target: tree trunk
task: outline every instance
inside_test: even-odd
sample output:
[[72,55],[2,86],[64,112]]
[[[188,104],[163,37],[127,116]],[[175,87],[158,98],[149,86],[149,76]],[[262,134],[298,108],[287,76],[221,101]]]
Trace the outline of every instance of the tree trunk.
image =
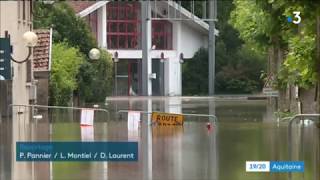
[[[270,66],[270,72],[272,73],[273,77],[274,78],[275,78],[279,71],[281,66],[283,63],[284,59],[284,55],[283,50],[280,44],[280,39],[279,37],[275,37],[272,39],[273,43],[272,58],[269,60],[271,61]],[[276,103],[278,107],[275,107],[280,111],[288,111],[290,108],[290,98],[289,98],[287,89],[279,89],[279,97],[275,98]]]

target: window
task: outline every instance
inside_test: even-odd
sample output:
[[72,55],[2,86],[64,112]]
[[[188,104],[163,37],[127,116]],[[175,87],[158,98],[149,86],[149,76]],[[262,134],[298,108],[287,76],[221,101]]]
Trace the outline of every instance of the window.
[[140,10],[140,2],[125,2],[117,1],[115,2],[109,2],[107,6],[107,40],[109,49],[141,49],[140,36],[141,28],[140,17],[141,19]]
[[23,0],[22,3],[22,19],[25,20],[26,20],[26,4],[25,0]]
[[153,20],[152,23],[152,45],[155,45],[156,49],[171,50],[172,50],[172,23],[166,20]]
[[33,1],[29,1],[29,11],[28,16],[29,14],[29,20],[32,21],[33,5]]
[[[124,2],[118,1],[108,3],[107,10],[107,40],[109,49],[141,49],[141,17],[140,6],[139,2]],[[156,49],[172,50],[172,23],[166,20],[152,20],[152,44],[156,46]],[[154,11],[153,14],[154,17]]]
[[91,30],[94,35],[95,38],[97,38],[97,11],[95,11],[91,13],[87,16],[86,17],[86,21],[89,26]]

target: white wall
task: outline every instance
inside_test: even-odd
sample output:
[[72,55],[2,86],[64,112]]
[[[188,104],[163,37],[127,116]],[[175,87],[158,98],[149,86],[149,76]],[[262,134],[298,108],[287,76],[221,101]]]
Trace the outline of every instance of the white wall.
[[106,48],[107,48],[107,16],[106,5],[103,6],[97,10],[97,27],[98,27],[97,31],[98,35],[98,39],[97,39],[99,47]]
[[[185,59],[189,59],[193,57],[196,52],[202,47],[208,47],[208,36],[207,31],[205,27],[200,27],[200,25],[194,22],[188,21],[170,21],[173,25],[173,50],[151,50],[151,59],[159,59],[162,52],[164,53],[166,59],[164,67],[164,76],[165,82],[164,80],[165,88],[164,86],[165,95],[173,96],[177,96],[182,95],[182,83],[180,58],[180,53],[183,53]],[[109,50],[107,51],[113,55],[117,51],[119,59],[142,59],[142,51],[140,50]],[[157,5],[159,12],[163,12],[160,10],[167,6],[167,3],[159,2]],[[173,8],[169,8],[171,10],[170,16],[172,16]],[[152,9],[155,10],[153,6],[152,5]],[[106,39],[106,34],[104,38]],[[102,20],[102,18],[99,19]]]
[[184,56],[184,58],[192,58],[195,53],[196,52],[197,52],[200,47],[204,47],[208,45],[207,40],[208,35],[202,33],[198,31],[184,23],[181,23],[181,32],[180,30],[181,36],[181,52],[183,52]]
[[[207,46],[207,35],[202,34],[202,33],[185,23],[180,21],[174,21],[173,24],[173,50],[151,50],[151,59],[159,59],[162,52],[163,52],[166,59],[164,67],[165,67],[164,72],[165,72],[164,76],[165,82],[164,80],[165,88],[164,86],[165,95],[174,96],[178,96],[182,95],[182,79],[181,74],[180,53],[184,53],[184,58],[187,59],[192,58],[199,48]],[[117,51],[119,59],[142,59],[142,50],[108,50],[112,55]]]
[[181,33],[182,23],[178,21],[174,22],[173,23],[173,47],[175,50],[175,56],[171,56],[169,60],[165,62],[165,83],[164,81],[165,87],[165,95],[170,96],[180,96],[182,93],[182,89],[181,85],[182,85],[181,69],[181,65],[179,61],[180,57],[180,53],[182,53],[182,49],[183,43],[181,39],[182,38]]
[[[0,25],[1,23],[0,30],[0,36],[4,38],[4,31],[8,31],[11,36],[11,44],[13,47],[13,52],[12,56],[16,59],[19,60],[26,58],[28,54],[28,50],[23,42],[22,36],[25,32],[30,30],[30,21],[22,21],[22,20],[18,22],[18,12],[17,14],[18,6],[18,2],[14,1],[9,1],[5,2],[1,1],[0,4],[0,19],[1,17]],[[26,63],[20,64],[15,63],[11,62],[14,69],[13,86],[13,104],[28,104],[29,95],[27,86],[26,81]],[[28,4],[27,2],[26,0],[26,4]],[[22,9],[22,4],[21,7]]]
[[[4,31],[8,31],[11,36],[11,44],[13,47],[13,52],[12,56],[17,60],[21,60],[26,58],[28,54],[28,50],[23,42],[22,36],[24,32],[29,31],[32,23],[30,17],[29,1],[25,1],[26,3],[26,20],[22,20],[22,1],[0,1],[0,36],[4,38]],[[17,116],[17,108],[15,108],[13,112],[12,131],[12,157],[11,155],[12,164],[11,179],[30,179],[30,172],[31,168],[30,163],[16,163],[15,158],[16,151],[15,142],[20,140],[21,141],[29,139],[29,134],[24,127],[24,123],[28,123],[29,116],[27,109],[20,119]],[[26,81],[26,63],[20,64],[15,63],[11,62],[14,70],[14,76],[12,80],[12,104],[29,104],[29,87]],[[20,2],[20,19],[18,16],[19,6]]]
[[[140,50],[106,50],[113,55],[114,55],[115,52],[118,52],[118,58],[121,59],[142,59],[142,51]],[[167,58],[175,58],[177,56],[177,52],[173,50],[152,50],[151,53],[151,58],[154,59],[159,59],[161,57],[161,53],[164,53],[164,57]]]

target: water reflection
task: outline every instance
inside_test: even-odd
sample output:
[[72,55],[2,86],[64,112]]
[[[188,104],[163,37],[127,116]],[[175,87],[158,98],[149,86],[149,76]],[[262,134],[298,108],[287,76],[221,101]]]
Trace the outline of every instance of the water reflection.
[[[261,160],[266,161],[272,160],[281,161],[289,160],[291,152],[294,160],[305,160],[305,174],[292,174],[292,179],[319,180],[319,128],[313,123],[305,124],[302,129],[301,123],[295,123],[293,127],[292,146],[288,151],[288,123],[275,121],[273,107],[265,101],[245,101],[241,100],[229,101],[215,100],[211,98],[144,98],[112,99],[108,100],[108,107],[112,114],[110,121],[105,121],[106,114],[96,113],[94,126],[80,127],[80,112],[62,110],[36,111],[44,116],[37,122],[33,120],[29,122],[22,118],[14,117],[15,123],[11,124],[6,121],[0,122],[0,179],[38,179],[42,180],[49,179],[59,180],[64,179],[68,180],[77,179],[113,179],[184,180],[229,180],[233,179],[242,180],[281,180],[290,178],[288,173],[245,173],[245,161]],[[139,162],[58,162],[50,163],[46,162],[26,163],[22,166],[25,170],[21,171],[15,166],[9,164],[15,162],[12,144],[19,140],[88,141],[139,141]],[[150,116],[146,114],[141,115],[141,121],[138,125],[128,123],[126,114],[121,114],[122,120],[116,111],[121,110],[163,111],[175,113],[216,114],[220,122],[208,130],[206,126],[209,121],[209,117],[186,117],[186,121],[183,127],[159,127],[149,126]]]

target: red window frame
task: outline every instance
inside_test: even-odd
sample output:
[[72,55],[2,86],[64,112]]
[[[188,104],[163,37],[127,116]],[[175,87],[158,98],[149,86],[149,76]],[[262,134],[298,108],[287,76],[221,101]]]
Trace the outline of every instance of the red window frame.
[[141,24],[140,17],[141,10],[139,2],[125,2],[117,1],[115,2],[109,2],[107,5],[107,35],[108,49],[141,49],[140,44],[140,30]]
[[95,11],[91,13],[87,16],[86,17],[87,24],[89,25],[91,30],[94,35],[94,36],[97,40],[98,37],[97,35],[98,33],[97,15],[97,11]]
[[164,20],[153,20],[152,23],[152,44],[155,45],[156,49],[161,50],[171,50],[173,49],[172,44],[172,24],[170,21]]
[[[141,7],[139,2],[126,2],[117,1],[113,2],[109,2],[107,5],[107,35],[108,49],[141,49],[141,19],[140,21],[141,13]],[[152,44],[159,50],[173,50],[172,35],[172,22],[165,20],[152,20]]]

